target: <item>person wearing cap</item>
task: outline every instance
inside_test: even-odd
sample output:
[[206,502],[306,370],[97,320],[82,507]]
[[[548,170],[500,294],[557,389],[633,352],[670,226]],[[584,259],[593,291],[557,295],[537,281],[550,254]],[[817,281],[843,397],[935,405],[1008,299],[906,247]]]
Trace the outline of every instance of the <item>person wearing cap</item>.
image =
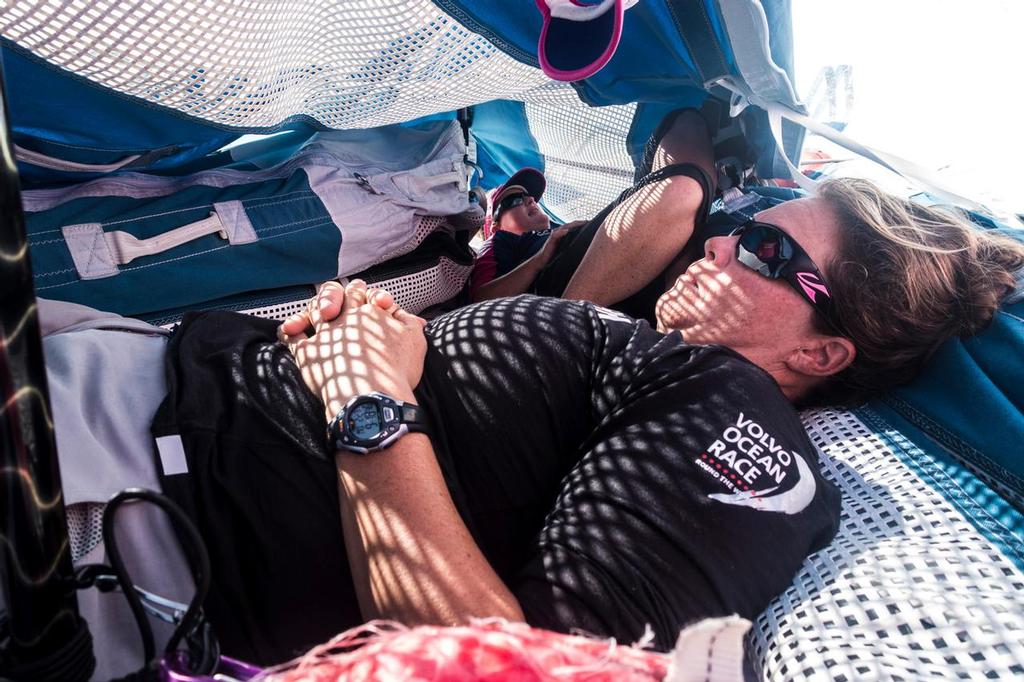
[[524,293],[551,259],[561,239],[581,222],[552,229],[549,218],[538,203],[546,187],[546,180],[539,170],[527,167],[519,170],[493,192],[484,229],[487,240],[479,252],[470,281],[471,299],[478,301]]
[[537,169],[522,168],[494,193],[492,220],[494,235],[479,254],[470,285],[472,301],[529,293],[592,302],[656,324],[653,311],[658,298],[667,290],[694,254],[687,248],[692,236],[705,224],[715,192],[715,164],[708,124],[700,111],[683,108],[668,115],[653,134],[643,158],[641,178],[591,220],[571,223],[550,233],[542,231],[549,222],[536,205],[545,188],[545,178]]
[[716,191],[715,153],[708,123],[703,112],[695,109],[679,109],[666,116],[648,142],[636,183],[567,239],[534,279],[527,291],[541,295],[588,301],[620,311],[636,319],[645,319],[654,326],[656,303],[692,261],[700,258],[700,248],[706,239],[705,228]]

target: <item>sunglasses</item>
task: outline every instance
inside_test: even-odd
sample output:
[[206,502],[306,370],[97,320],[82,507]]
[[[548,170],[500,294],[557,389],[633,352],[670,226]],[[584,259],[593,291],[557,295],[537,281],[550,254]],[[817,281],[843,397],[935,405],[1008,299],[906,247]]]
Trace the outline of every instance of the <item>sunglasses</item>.
[[822,274],[805,250],[791,237],[777,226],[750,219],[731,232],[729,236],[738,236],[736,247],[736,258],[741,264],[770,279],[782,279],[789,283],[824,319],[840,336],[848,336],[843,330],[832,303],[832,296]]
[[520,206],[525,202],[526,194],[518,194],[513,196],[504,198],[497,206],[493,213],[493,217],[495,220],[505,211]]

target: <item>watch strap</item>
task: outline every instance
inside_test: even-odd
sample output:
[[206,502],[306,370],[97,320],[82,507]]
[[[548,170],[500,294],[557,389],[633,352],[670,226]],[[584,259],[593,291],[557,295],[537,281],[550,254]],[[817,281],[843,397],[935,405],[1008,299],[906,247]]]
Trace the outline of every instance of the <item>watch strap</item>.
[[401,422],[407,426],[410,432],[418,432],[422,433],[427,432],[426,416],[423,410],[418,406],[412,403],[404,402],[401,408]]

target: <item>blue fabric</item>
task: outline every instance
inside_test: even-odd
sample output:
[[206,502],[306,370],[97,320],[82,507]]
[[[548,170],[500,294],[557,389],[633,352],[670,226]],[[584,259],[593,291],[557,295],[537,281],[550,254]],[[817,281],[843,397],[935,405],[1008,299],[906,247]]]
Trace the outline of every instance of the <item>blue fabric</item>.
[[[290,129],[317,130],[323,126],[301,115],[269,128],[247,128],[216,125],[160,105],[120,94],[46,63],[7,40],[2,42],[14,139],[24,147],[74,162],[106,164],[134,154],[146,155],[133,169],[185,175],[230,160],[228,156],[209,155],[243,133],[267,133]],[[662,105],[660,112],[691,104],[704,93],[700,71],[675,27],[674,16],[693,30],[699,25],[728,70],[733,69],[730,50],[713,0],[670,0],[666,3],[643,2],[627,11],[620,48],[609,64],[597,74],[575,85],[582,100],[593,105],[632,103]],[[533,3],[476,3],[463,0],[434,0],[442,9],[483,35],[517,60],[535,66],[541,17]],[[772,48],[777,62],[789,71],[792,59],[789,0],[766,0],[764,6],[772,32]],[[24,186],[39,187],[85,181],[95,175],[59,171],[19,164]],[[651,121],[641,116],[630,143],[631,151],[642,144],[661,116]],[[512,171],[505,153],[485,149],[485,163],[494,160],[492,170]],[[181,76],[204,95],[202,69]],[[509,123],[527,149],[521,156],[530,156],[527,127]],[[682,9],[697,7],[707,13],[708,23],[701,17],[677,16]],[[73,115],[69,115],[67,102],[74,102]],[[536,156],[527,163],[542,165]],[[205,92],[210,97],[231,95]]]
[[[166,151],[149,168],[169,168],[199,157],[226,144],[238,136],[238,132],[224,130],[168,109],[123,96],[49,65],[17,48],[10,41],[2,40],[2,53],[9,112],[9,122],[15,142],[33,151],[80,163],[109,164],[129,155],[161,150]],[[22,182],[29,186],[45,182],[81,180],[95,176],[82,173],[65,173],[19,164]]]
[[[245,291],[304,284],[336,277],[341,236],[320,199],[310,189],[305,172],[297,169],[289,178],[220,188],[196,185],[166,197],[137,199],[115,196],[76,199],[46,211],[25,215],[37,295],[74,302],[125,315],[139,315],[191,305]],[[140,257],[121,267],[114,277],[81,281],[60,229],[71,224],[102,223],[105,231],[123,230],[142,240],[208,217],[214,202],[240,200],[259,239],[254,244],[232,245],[214,234],[202,237],[155,256]]]
[[792,13],[791,0],[761,0],[761,4],[765,12],[769,31],[769,49],[774,63],[787,73],[791,81],[795,83],[795,79],[792,22]]
[[878,402],[855,410],[855,415],[878,436],[895,453],[899,460],[918,476],[930,488],[949,502],[987,539],[999,548],[1002,554],[1020,569],[1024,571],[1024,515],[1006,499],[997,493],[958,459],[939,446],[914,425],[884,403]]
[[[676,102],[680,88],[702,88],[703,84],[693,61],[675,28],[666,3],[642,2],[626,11],[620,44],[610,62],[593,76],[575,84],[582,100],[594,105],[620,104],[632,102]],[[468,0],[434,0],[438,6],[472,30],[483,35],[510,56],[526,64],[537,67],[537,46],[542,24],[541,15],[533,2],[472,2]],[[713,3],[705,3],[721,46],[726,43]]]
[[[989,482],[1020,509],[1024,511],[1024,459],[1021,455],[1024,442],[1024,337],[1024,304],[1019,285],[1017,293],[1009,297],[986,330],[968,339],[950,339],[940,348],[919,377],[910,384],[892,392],[877,401],[912,425],[931,445],[955,456]],[[998,224],[989,217],[969,212],[968,217],[983,229],[994,229],[1007,236],[1024,241],[1021,231]]]
[[477,162],[484,171],[482,186],[486,189],[491,189],[503,183],[517,170],[524,167],[532,167],[544,172],[544,159],[540,152],[536,141],[529,132],[524,103],[498,100],[474,107],[472,130],[477,142]]
[[497,268],[495,273],[495,277],[500,277],[510,272],[542,249],[551,233],[551,229],[539,231],[529,232],[519,235],[504,230],[500,230],[492,236],[492,246]]
[[[686,8],[701,5],[706,12],[715,43],[715,55],[703,58],[704,63],[724,60],[723,72],[736,72],[731,50],[714,1],[669,0],[665,2],[642,2],[626,11],[621,41],[615,55],[605,67],[587,79],[573,83],[582,101],[595,106],[637,102],[639,107],[626,144],[636,164],[642,154],[642,146],[665,114],[676,108],[698,105],[707,95],[697,63],[675,26],[673,13],[677,14],[680,23],[692,30],[705,24],[703,17],[680,15]],[[524,63],[538,68],[537,46],[542,24],[541,15],[533,3],[483,3],[466,0],[434,0],[439,7],[472,30],[484,36],[510,56]],[[774,61],[793,78],[793,60],[790,0],[764,0],[762,4],[771,30],[769,47]],[[751,139],[752,147],[766,151],[757,167],[764,177],[786,176],[788,172],[772,153],[774,142],[766,118]],[[784,126],[785,144],[791,155],[798,155],[803,137],[802,129]],[[503,133],[504,138],[528,137],[525,121],[514,117],[503,123],[510,129]],[[500,154],[492,157],[501,175],[513,172],[518,166],[506,164],[507,159]],[[493,186],[488,177],[484,186]]]
[[[234,127],[217,125],[172,109],[121,94],[46,63],[4,38],[0,41],[9,107],[9,121],[15,143],[29,150],[67,161],[88,164],[110,164],[132,155],[147,155],[124,170],[183,175],[223,165],[243,169],[250,167],[236,162],[229,154],[213,154],[243,134],[288,131],[291,139],[301,141],[325,127],[306,116],[294,116],[270,128]],[[99,173],[60,171],[19,162],[19,174],[25,189],[78,183],[98,177]],[[442,112],[402,124],[416,127],[426,122],[454,119],[456,112]],[[201,89],[202,74],[198,72],[186,75]]]
[[935,443],[958,457],[1017,496],[1017,503],[1024,509],[1024,461],[1022,446],[1024,442],[1024,362],[1024,301],[1003,307],[997,314],[992,325],[979,335],[965,340],[953,339],[943,345],[921,375],[909,385],[899,389],[882,399],[885,405],[899,414]]

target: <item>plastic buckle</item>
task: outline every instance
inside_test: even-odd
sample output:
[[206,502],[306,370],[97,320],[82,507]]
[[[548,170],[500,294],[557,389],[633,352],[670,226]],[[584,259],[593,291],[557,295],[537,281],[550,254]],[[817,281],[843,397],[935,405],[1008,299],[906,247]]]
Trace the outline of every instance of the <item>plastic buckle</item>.
[[730,187],[722,193],[723,210],[730,214],[734,213],[758,202],[760,197],[753,193],[745,193],[737,187]]
[[[143,609],[150,615],[165,622],[176,625],[181,621],[189,605],[168,599],[133,585],[133,589],[139,595]],[[121,589],[116,576],[110,567],[102,564],[90,564],[79,567],[74,574],[75,589],[86,589],[94,587],[102,593],[108,593]]]
[[353,175],[357,182],[359,186],[365,189],[373,194],[380,194],[371,184],[368,178],[361,174],[357,172],[353,172]]

